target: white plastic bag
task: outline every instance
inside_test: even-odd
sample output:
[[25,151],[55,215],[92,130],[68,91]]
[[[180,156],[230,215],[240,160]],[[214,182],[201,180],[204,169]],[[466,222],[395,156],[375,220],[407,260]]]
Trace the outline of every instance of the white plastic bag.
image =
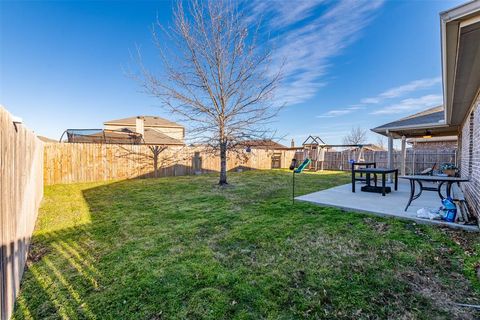
[[439,212],[439,210],[424,208],[422,208],[417,211],[417,216],[418,218],[434,220],[440,220],[442,219],[442,215]]

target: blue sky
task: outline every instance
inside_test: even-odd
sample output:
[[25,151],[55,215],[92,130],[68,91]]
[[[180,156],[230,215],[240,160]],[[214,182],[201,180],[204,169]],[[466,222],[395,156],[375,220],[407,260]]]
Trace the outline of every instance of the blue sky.
[[[275,1],[268,3],[261,1],[249,2],[250,14],[253,19],[261,12],[265,17],[264,29],[271,34],[270,41],[276,41],[276,62],[286,57],[285,78],[277,98],[288,103],[274,125],[286,143],[293,137],[298,145],[310,134],[320,135],[327,143],[341,143],[343,137],[354,125],[368,129],[435,105],[442,103],[441,78],[439,13],[461,3],[457,1]],[[157,16],[161,22],[168,24],[171,20],[172,2],[106,1],[57,1],[53,2],[1,1],[0,6],[0,103],[14,114],[22,118],[28,127],[40,134],[57,139],[66,128],[101,128],[103,121],[140,114],[170,117],[163,112],[157,101],[141,92],[139,85],[124,72],[132,65],[130,54],[138,44],[148,65],[155,65],[155,50],[152,43],[150,29]],[[373,132],[370,136],[371,142],[377,142]]]

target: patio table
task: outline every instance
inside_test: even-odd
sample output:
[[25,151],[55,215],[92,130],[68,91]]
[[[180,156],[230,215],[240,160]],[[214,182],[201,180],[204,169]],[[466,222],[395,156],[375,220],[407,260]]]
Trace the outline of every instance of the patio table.
[[[394,187],[396,191],[398,188],[398,169],[376,168],[360,168],[356,169],[352,168],[352,192],[355,192],[355,183],[357,180],[355,176],[356,173],[366,173],[366,185],[361,188],[362,191],[369,192],[373,192],[382,193],[382,196],[385,196],[386,193],[390,192],[390,187],[386,187],[386,174],[394,173],[395,177],[394,181],[395,181]],[[380,187],[377,186],[377,182],[376,175],[378,174],[382,176],[382,186]],[[371,186],[371,180],[370,175],[375,174],[374,183],[375,181],[375,186]]]
[[[419,198],[423,191],[433,191],[437,192],[441,200],[445,199],[441,192],[441,188],[446,182],[446,196],[451,198],[451,187],[453,183],[469,182],[469,180],[464,178],[454,177],[436,176],[414,175],[407,176],[401,176],[400,178],[409,180],[410,184],[410,197],[406,207],[404,211],[408,211],[407,210],[413,200]],[[423,186],[422,182],[428,182],[437,183],[436,187]],[[418,194],[415,194],[415,181],[420,187]]]

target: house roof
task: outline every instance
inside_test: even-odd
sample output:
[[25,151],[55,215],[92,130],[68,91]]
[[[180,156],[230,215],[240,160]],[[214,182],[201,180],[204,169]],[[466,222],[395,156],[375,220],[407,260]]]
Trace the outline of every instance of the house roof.
[[183,145],[185,144],[181,141],[177,139],[171,137],[154,129],[145,128],[144,133],[143,139],[145,144],[171,145]]
[[241,145],[252,148],[267,149],[287,149],[287,147],[281,144],[270,139],[262,139],[258,140],[252,140],[242,141]]
[[185,128],[181,125],[166,119],[157,116],[134,116],[130,117],[121,119],[111,120],[104,122],[104,125],[108,125],[131,126],[136,126],[136,118],[140,117],[144,119],[144,127],[166,127]]
[[142,136],[138,134],[127,128],[121,128],[123,129],[112,131],[108,130],[104,130],[107,137],[112,136],[112,137],[119,134],[128,134],[132,136],[140,136],[141,143],[145,144],[154,145],[185,145],[182,141],[171,137],[163,133],[151,128],[144,128],[144,135]]
[[58,143],[58,140],[56,140],[43,136],[39,136],[41,135],[37,136],[37,138],[46,143]]
[[480,43],[480,1],[470,1],[440,14],[441,30],[442,68],[443,90],[445,109],[445,118],[447,124],[458,125],[463,122],[477,96],[480,85],[480,48],[478,44]]
[[371,130],[384,135],[389,133],[394,136],[419,137],[423,135],[433,135],[437,136],[458,135],[459,126],[462,124],[479,93],[480,83],[480,48],[478,44],[480,40],[480,1],[471,1],[440,14],[441,27],[442,61],[442,74],[444,102],[444,109],[438,109],[432,108],[420,113],[375,128]]
[[376,132],[380,131],[384,131],[388,129],[392,130],[393,129],[415,125],[416,126],[421,125],[440,124],[444,124],[444,115],[443,106],[437,106],[417,113],[386,124],[384,124],[373,129],[372,130]]
[[374,144],[367,144],[369,145],[364,145],[363,148],[368,150],[375,151],[384,151],[386,150],[382,147]]
[[[365,144],[361,146],[364,150],[375,151],[384,151],[386,150],[382,147],[374,144]],[[346,150],[358,150],[361,148],[357,146],[354,147],[347,147]]]
[[408,116],[392,122],[370,129],[374,132],[384,135],[388,135],[388,133],[398,136],[402,136],[404,135],[408,137],[423,136],[428,132],[440,135],[451,135],[456,133],[456,127],[448,126],[445,124],[444,115],[444,110],[443,106],[436,106]]

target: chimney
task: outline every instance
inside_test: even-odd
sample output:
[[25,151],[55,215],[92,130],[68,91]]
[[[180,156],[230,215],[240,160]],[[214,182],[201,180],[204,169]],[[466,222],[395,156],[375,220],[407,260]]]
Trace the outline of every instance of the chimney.
[[291,144],[291,148],[294,148],[295,147],[295,143],[293,138],[292,137]]
[[137,116],[136,120],[136,124],[135,129],[136,133],[138,133],[142,135],[143,138],[144,134],[144,118],[140,116]]

